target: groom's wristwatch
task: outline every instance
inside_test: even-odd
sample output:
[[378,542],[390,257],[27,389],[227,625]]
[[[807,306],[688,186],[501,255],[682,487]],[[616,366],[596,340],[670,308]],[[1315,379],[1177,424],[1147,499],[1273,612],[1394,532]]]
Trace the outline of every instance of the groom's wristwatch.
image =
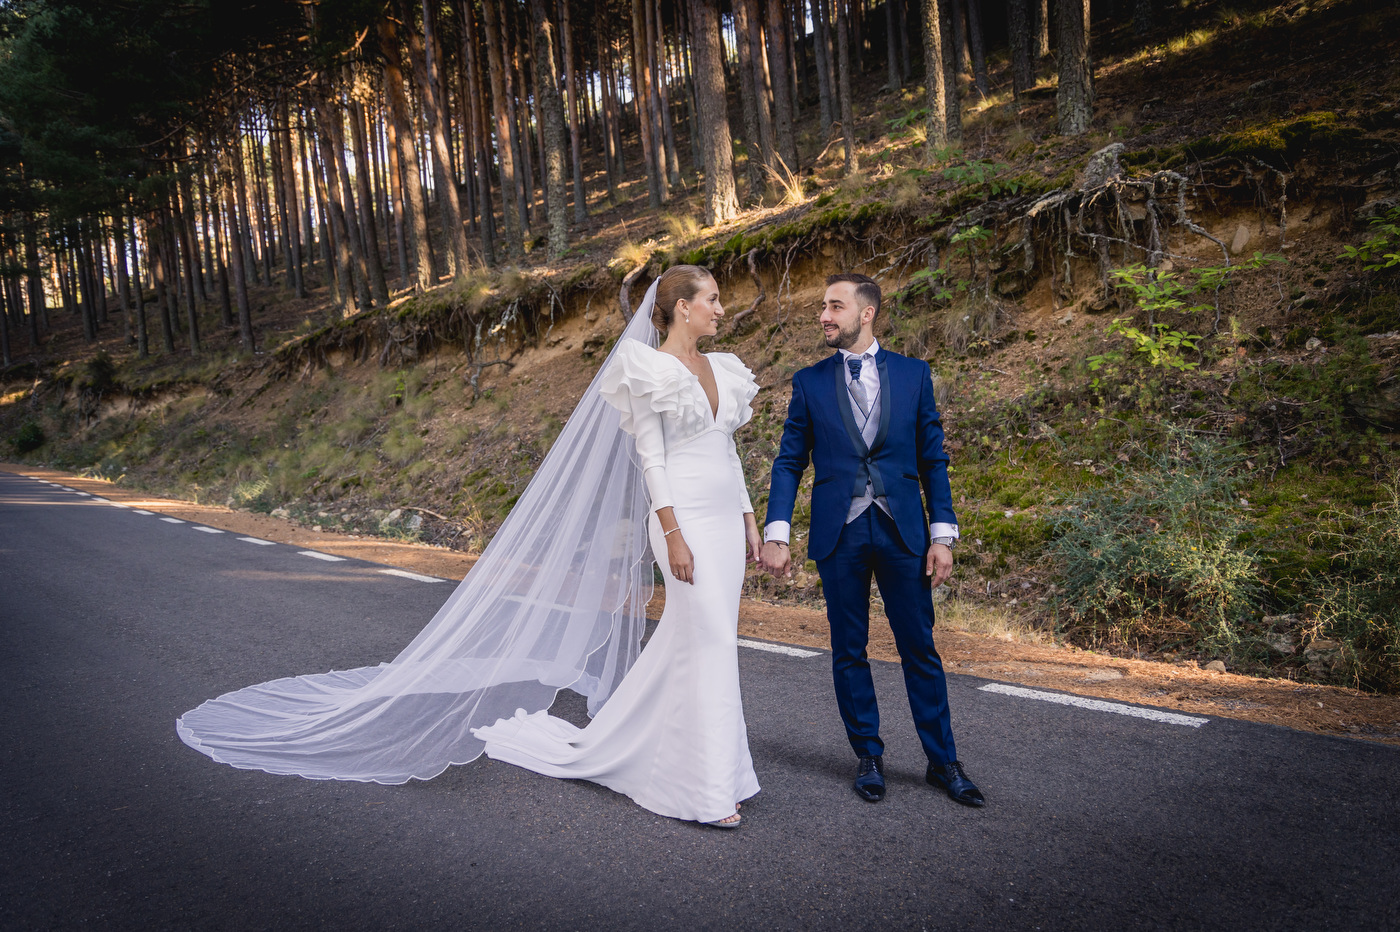
[[932,538],[932,544],[940,544],[949,547],[951,550],[956,544],[956,538],[948,536],[941,536]]

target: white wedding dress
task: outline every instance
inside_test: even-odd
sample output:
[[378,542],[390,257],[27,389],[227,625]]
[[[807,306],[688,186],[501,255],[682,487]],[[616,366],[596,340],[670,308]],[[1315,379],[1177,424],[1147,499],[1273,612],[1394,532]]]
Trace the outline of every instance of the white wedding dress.
[[[718,391],[718,411],[713,413],[699,381],[680,360],[636,340],[621,341],[598,382],[602,397],[621,412],[621,427],[633,436],[650,497],[649,540],[666,583],[666,603],[658,627],[640,656],[585,729],[539,711],[524,711],[473,731],[488,756],[553,777],[585,779],[623,793],[648,810],[668,817],[705,822],[727,818],[738,803],[760,791],[748,746],[738,678],[737,616],[747,554],[743,515],[752,510],[732,434],[753,415],[749,404],[758,390],[751,373],[734,354],[708,353]],[[694,585],[675,581],[669,569],[666,544],[655,511],[670,504],[694,559]]]

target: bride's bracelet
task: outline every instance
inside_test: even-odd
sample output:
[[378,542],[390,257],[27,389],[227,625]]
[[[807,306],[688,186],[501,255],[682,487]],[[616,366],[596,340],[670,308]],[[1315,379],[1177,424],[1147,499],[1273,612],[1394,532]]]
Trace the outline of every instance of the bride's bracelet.
[[679,526],[665,532],[662,537],[666,537],[680,530]]

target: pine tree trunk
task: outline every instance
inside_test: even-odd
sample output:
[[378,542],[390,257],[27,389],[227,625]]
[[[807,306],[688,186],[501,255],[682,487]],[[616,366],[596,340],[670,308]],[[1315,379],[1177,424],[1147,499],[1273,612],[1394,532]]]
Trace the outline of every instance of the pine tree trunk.
[[855,137],[855,126],[851,82],[852,65],[848,24],[848,4],[853,0],[836,0],[837,8],[837,21],[836,25],[838,46],[839,92],[841,118],[844,140],[845,170],[848,175],[854,174],[859,168]]
[[548,204],[549,233],[548,237],[550,258],[560,258],[568,248],[568,235],[565,169],[566,155],[565,116],[553,63],[555,59],[554,50],[557,37],[543,0],[529,0],[535,35],[535,69],[538,79],[540,116],[544,133],[545,179]]
[[582,144],[580,128],[582,102],[580,97],[575,66],[575,54],[569,0],[560,0],[563,51],[572,173],[574,222],[580,225],[587,221],[586,192],[584,185],[582,167]]
[[940,0],[918,0],[921,4],[921,18],[924,42],[925,82],[928,104],[927,141],[927,157],[930,162],[934,160],[937,150],[947,147],[951,141],[947,116],[947,100],[949,93],[943,65],[945,44],[942,31],[942,18],[940,10]]
[[294,166],[297,156],[291,140],[290,113],[286,94],[281,94],[277,107],[276,131],[281,157],[281,170],[279,174],[284,205],[291,266],[289,272],[296,298],[306,298],[306,292],[303,265],[300,207]]
[[613,84],[611,68],[611,59],[604,44],[606,19],[600,6],[595,19],[595,31],[597,38],[597,53],[600,71],[599,80],[601,102],[600,113],[603,123],[601,137],[606,172],[609,204],[616,204],[618,196],[617,191],[620,176],[618,158],[620,147],[616,126],[617,112],[612,92]]
[[902,89],[902,73],[899,59],[898,22],[898,14],[896,8],[896,0],[884,0],[886,33],[887,77],[887,87],[891,90],[896,92]]
[[244,273],[252,277],[252,281],[256,282],[256,267],[252,260],[252,228],[248,202],[246,176],[244,165],[245,156],[241,126],[236,132],[232,143],[235,148],[233,155],[234,182],[236,195],[238,202],[238,215],[241,226],[238,239],[242,253],[242,262]]
[[42,320],[46,323],[47,314],[45,293],[43,287],[43,274],[39,256],[37,236],[38,223],[33,211],[25,211],[23,231],[29,308],[29,342],[31,348],[37,348],[40,341],[39,325]]
[[127,263],[125,226],[122,215],[119,211],[113,218],[113,230],[115,242],[114,257],[114,264],[119,300],[122,307],[124,323],[124,342],[130,346],[135,342],[131,309],[131,291]]
[[[956,146],[961,144],[962,138],[959,79],[958,70],[955,66],[953,44],[945,40],[943,47],[944,85],[946,90],[945,99],[945,120],[949,144]],[[944,36],[949,35],[952,29],[952,11],[955,5],[955,0],[939,0],[941,22]]]
[[475,14],[471,0],[459,0],[458,7],[462,30],[464,67],[467,81],[467,117],[476,167],[475,178],[478,207],[481,219],[480,230],[483,256],[487,264],[493,267],[496,263],[496,237],[493,201],[491,191],[490,159],[487,149],[489,142],[488,122],[485,116],[485,92],[482,83],[479,59],[480,40],[476,29]]
[[506,102],[505,68],[501,30],[499,23],[498,0],[483,0],[482,5],[485,40],[488,51],[487,67],[491,89],[492,107],[495,122],[497,159],[501,175],[503,227],[505,241],[503,251],[507,260],[523,255],[523,235],[518,202],[516,168],[513,155],[512,132]]
[[758,102],[755,85],[755,76],[749,38],[749,4],[743,0],[733,0],[741,103],[744,125],[744,136],[746,156],[746,172],[748,179],[748,202],[757,204],[770,186],[770,181],[764,168],[765,162],[758,119]]
[[225,258],[224,242],[226,225],[226,213],[223,203],[223,185],[218,176],[216,167],[216,173],[212,181],[211,189],[214,196],[212,205],[213,213],[212,219],[214,252],[213,259],[220,299],[221,323],[225,328],[231,329],[235,323],[231,300],[229,274]]
[[339,182],[334,139],[325,103],[319,99],[313,101],[316,108],[318,125],[314,134],[319,155],[320,177],[318,181],[318,189],[327,218],[338,290],[337,298],[330,310],[331,321],[336,321],[353,312],[356,293],[356,282]]
[[1057,54],[1059,74],[1059,84],[1056,97],[1058,132],[1062,135],[1071,136],[1082,135],[1088,131],[1092,119],[1093,91],[1089,39],[1089,0],[1059,0],[1057,9],[1059,25]]
[[397,143],[398,175],[403,191],[402,215],[408,236],[408,257],[416,290],[425,291],[436,283],[428,234],[426,206],[422,189],[420,167],[412,132],[408,102],[405,94],[399,43],[393,24],[386,18],[379,21],[381,48],[385,59],[384,70],[386,94],[389,104],[390,120],[393,125],[391,143]]
[[951,27],[947,34],[952,36],[953,63],[954,73],[960,80],[962,75],[970,73],[971,69],[966,40],[964,0],[946,0],[951,22],[944,25]]
[[349,108],[354,154],[356,165],[355,182],[359,205],[359,221],[364,234],[365,259],[370,291],[374,301],[382,307],[389,303],[389,296],[380,248],[379,235],[373,208],[374,200],[371,185],[370,159],[365,132],[365,115],[363,105],[352,98]]
[[526,91],[525,76],[521,61],[518,23],[506,32],[509,37],[508,53],[510,61],[509,77],[512,83],[507,99],[507,105],[512,121],[518,163],[521,168],[519,193],[522,213],[521,223],[527,234],[527,239],[532,239],[532,223],[537,219],[534,199],[535,193],[534,157],[529,116],[529,100],[532,95]]
[[980,0],[966,0],[967,10],[967,20],[974,79],[974,84],[982,98],[986,98],[991,92],[986,60],[981,15]]
[[755,105],[759,129],[759,152],[764,170],[764,189],[771,189],[773,181],[770,171],[776,171],[778,154],[777,140],[773,120],[771,83],[763,31],[762,6],[763,0],[734,0],[746,9],[747,31],[747,40],[749,47],[749,59],[752,67],[755,93]]
[[[407,28],[409,51],[417,81],[432,152],[433,174],[440,217],[447,245],[448,275],[460,280],[469,273],[471,265],[457,186],[447,138],[447,111],[440,98],[440,52],[436,40],[432,7],[428,0],[422,0],[423,36]],[[400,0],[400,7],[405,23],[411,22],[407,1]]]
[[306,267],[314,271],[318,246],[317,227],[314,217],[315,186],[310,172],[307,136],[304,114],[298,106],[297,150],[299,155],[300,181],[304,259]]
[[264,170],[265,160],[260,134],[255,132],[250,135],[255,157],[252,176],[256,227],[258,234],[258,244],[264,280],[269,286],[273,284],[272,266],[273,246],[273,238],[266,194]]
[[655,143],[657,136],[652,125],[650,101],[651,76],[648,64],[646,18],[644,7],[650,0],[631,0],[632,30],[632,80],[633,100],[638,117],[644,163],[648,184],[649,206],[653,208],[660,207],[665,200],[664,187],[666,183],[665,174],[661,167],[665,157],[658,158]]
[[833,123],[836,118],[833,111],[832,95],[830,39],[827,17],[827,0],[809,0],[813,25],[813,37],[819,96],[819,114],[821,133],[824,138],[829,134]]
[[128,232],[134,259],[133,267],[134,275],[134,307],[137,353],[138,360],[149,357],[149,337],[145,309],[144,286],[139,260],[134,257],[138,244],[134,210],[128,216]]
[[773,104],[773,117],[777,156],[781,159],[789,173],[796,174],[799,168],[794,122],[795,112],[792,92],[791,67],[788,55],[786,16],[782,0],[766,0],[767,16],[767,52]]
[[351,258],[351,275],[357,309],[366,310],[372,306],[368,277],[366,251],[366,239],[359,225],[353,182],[349,174],[343,130],[343,115],[338,98],[332,102],[328,88],[326,95],[321,98],[318,109],[322,117],[322,134],[329,146],[323,145],[322,150],[329,171],[330,203],[333,217],[338,214],[339,229],[348,245]]
[[1049,29],[1049,0],[1031,0],[1035,20],[1033,26],[1033,55],[1036,62],[1043,60],[1050,52]]
[[[229,258],[237,299],[240,338],[245,351],[253,353],[255,345],[246,275],[244,270],[243,227],[239,213],[242,208],[232,189],[237,179],[229,176],[223,186],[225,190],[224,200],[229,221]],[[239,157],[234,153],[233,158]]]
[[1011,51],[1011,67],[1014,97],[1019,101],[1034,84],[1032,37],[1030,18],[1030,0],[1008,0],[1008,29]]
[[672,82],[665,47],[665,39],[659,0],[652,0],[652,16],[653,24],[651,48],[652,58],[652,70],[656,80],[655,99],[657,105],[659,124],[662,128],[662,144],[665,152],[667,173],[669,185],[676,186],[682,185],[670,101]]
[[691,0],[692,39],[696,63],[696,94],[703,139],[702,148],[704,164],[705,224],[712,225],[733,219],[739,212],[733,177],[731,133],[727,113],[725,84],[718,29],[718,0]]
[[405,217],[406,206],[404,177],[400,157],[401,149],[398,140],[398,125],[395,119],[388,117],[384,122],[387,139],[387,150],[389,185],[391,195],[400,282],[400,288],[413,288],[414,266],[410,261],[407,247],[408,227]]
[[198,197],[196,204],[197,215],[199,220],[196,247],[202,254],[201,262],[204,272],[203,280],[206,296],[216,288],[215,264],[210,226],[211,211],[207,189],[206,175],[208,171],[208,165],[202,162],[195,176],[196,189]]

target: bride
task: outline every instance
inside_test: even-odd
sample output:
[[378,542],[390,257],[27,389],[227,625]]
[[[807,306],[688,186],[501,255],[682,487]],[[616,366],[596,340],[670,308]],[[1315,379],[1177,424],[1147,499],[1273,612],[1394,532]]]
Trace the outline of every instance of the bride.
[[[732,354],[698,352],[697,340],[715,334],[723,311],[713,276],[697,266],[676,266],[657,279],[531,482],[481,558],[427,627],[391,663],[280,679],[211,699],[176,721],[182,741],[219,762],[273,773],[396,784],[431,777],[482,754],[554,777],[585,779],[609,787],[657,814],[728,828],[739,826],[738,803],[760,791],[748,749],[738,678],[737,617],[746,555],[756,561],[761,543],[732,434],[749,420],[757,387],[749,370]],[[637,654],[651,592],[653,554],[660,556],[667,597],[662,617],[645,650]],[[592,721],[582,729],[546,713],[562,687],[587,696]]]

